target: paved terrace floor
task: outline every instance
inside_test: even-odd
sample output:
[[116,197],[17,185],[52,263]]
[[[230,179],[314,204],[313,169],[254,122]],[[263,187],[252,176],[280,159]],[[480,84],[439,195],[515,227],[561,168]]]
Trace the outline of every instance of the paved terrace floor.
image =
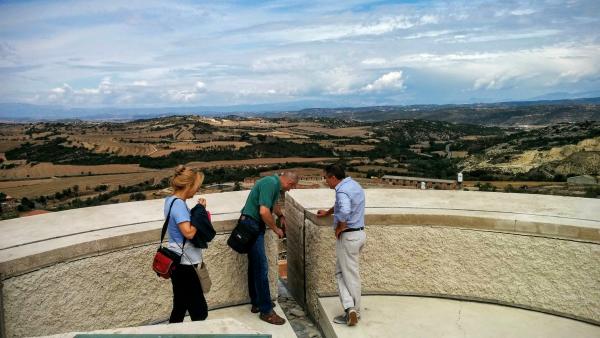
[[[89,332],[73,332],[49,336],[55,338],[61,337],[70,338],[80,333],[91,334],[126,334],[130,335],[139,334],[242,334],[269,334],[273,337],[290,338],[295,338],[297,337],[288,321],[286,319],[286,324],[279,326],[266,323],[260,320],[257,314],[250,313],[250,305],[242,305],[209,311],[208,319],[204,321],[191,322],[187,316],[185,323],[171,324],[163,324],[133,327],[108,329]],[[281,316],[287,319],[281,308],[277,303],[275,311]]]
[[542,338],[595,338],[600,337],[600,327],[574,320],[522,309],[490,304],[446,299],[402,296],[363,296],[362,301],[363,307],[359,324],[353,327],[333,323],[333,318],[342,313],[339,297],[325,297],[319,299],[319,305],[326,316],[319,321],[327,338],[362,338],[434,337],[455,338],[471,337],[486,338],[515,337]]

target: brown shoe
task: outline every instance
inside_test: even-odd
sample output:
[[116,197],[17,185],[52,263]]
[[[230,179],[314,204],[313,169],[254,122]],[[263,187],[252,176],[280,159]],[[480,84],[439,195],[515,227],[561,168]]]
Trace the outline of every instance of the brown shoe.
[[[260,312],[259,308],[256,306],[252,305],[251,310],[252,313],[256,313]],[[272,303],[272,307],[275,308],[276,305],[273,301]]]
[[348,311],[347,316],[347,325],[350,326],[355,326],[358,322],[358,316],[357,312],[354,308],[350,308]]
[[286,320],[281,317],[277,315],[273,310],[270,314],[261,314],[259,315],[260,319],[271,324],[276,325],[281,325],[285,324]]

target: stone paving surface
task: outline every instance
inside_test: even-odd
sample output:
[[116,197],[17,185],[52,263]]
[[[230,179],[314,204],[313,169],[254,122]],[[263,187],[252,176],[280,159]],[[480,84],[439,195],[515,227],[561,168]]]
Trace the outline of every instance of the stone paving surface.
[[573,338],[600,338],[600,326],[553,315],[517,308],[492,304],[427,297],[397,296],[363,296],[361,318],[358,325],[352,327],[332,323],[332,319],[340,313],[339,297],[323,297],[319,299],[322,309],[321,325],[329,338],[405,338],[435,337],[456,338],[470,337],[485,338]]
[[278,302],[290,323],[298,338],[323,338],[324,336],[318,328],[316,324],[311,320],[302,308],[291,295],[287,289],[285,280],[280,279],[278,283]]

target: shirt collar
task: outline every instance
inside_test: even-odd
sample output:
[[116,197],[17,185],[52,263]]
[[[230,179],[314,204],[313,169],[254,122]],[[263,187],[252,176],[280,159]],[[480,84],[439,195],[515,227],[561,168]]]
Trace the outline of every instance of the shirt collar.
[[351,179],[349,176],[345,178],[338,183],[335,188],[336,192],[339,191],[340,188]]
[[276,189],[278,193],[281,189],[281,184],[280,180],[279,175],[276,174],[272,176],[276,179],[276,184],[277,188]]

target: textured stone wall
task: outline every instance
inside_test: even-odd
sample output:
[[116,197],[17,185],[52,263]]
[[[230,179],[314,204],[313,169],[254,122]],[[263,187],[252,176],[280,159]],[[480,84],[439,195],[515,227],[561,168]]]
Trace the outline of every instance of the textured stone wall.
[[304,208],[297,203],[293,198],[287,196],[286,201],[285,212],[287,223],[286,235],[287,237],[287,264],[288,286],[296,301],[300,304],[305,305],[304,292],[304,251],[305,247],[303,235],[304,233]]
[[[367,242],[361,256],[361,271],[363,293],[387,293],[447,296],[500,303],[555,313],[596,323],[600,323],[600,245],[561,239],[467,229],[424,226],[369,224],[366,229]],[[317,225],[306,218],[306,289],[308,310],[315,318],[319,318],[317,299],[319,294],[338,294],[334,277],[335,265],[335,240],[331,228]]]
[[[171,282],[157,277],[151,269],[152,258],[156,250],[156,244],[143,245],[60,263],[31,272],[3,280],[3,299],[6,333],[8,337],[47,335],[64,332],[139,325],[168,319],[172,304]],[[219,233],[204,253],[204,258],[209,268],[213,285],[207,297],[209,308],[213,308],[249,302],[247,290],[247,256],[237,254],[226,245],[229,233]],[[270,230],[267,234],[267,254],[269,262],[272,298],[277,296],[277,238]]]

